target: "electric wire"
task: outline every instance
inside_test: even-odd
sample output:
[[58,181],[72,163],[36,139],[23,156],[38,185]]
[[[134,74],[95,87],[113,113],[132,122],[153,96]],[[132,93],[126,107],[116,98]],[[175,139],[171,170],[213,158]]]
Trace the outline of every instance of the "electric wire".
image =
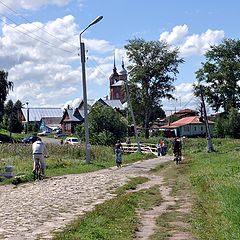
[[94,70],[98,70],[98,71],[104,78],[108,79],[109,77],[104,71],[101,67],[97,62],[95,62],[97,61],[92,58],[88,58],[89,62],[88,60],[87,63],[92,63],[92,66],[96,69]]
[[[32,39],[47,45],[56,49],[64,51],[68,53],[69,53],[73,54],[74,52],[69,51],[65,49],[60,48],[43,39],[38,37],[38,36],[36,34],[32,34],[36,36],[39,38],[36,38],[30,35],[29,34],[18,29],[16,28],[19,26],[15,25],[17,26],[12,26],[12,25],[5,22],[1,19],[0,20],[1,21],[5,24],[12,28],[16,31],[27,36]],[[24,29],[28,32],[30,32],[25,29],[26,28],[22,28]]]
[[25,17],[20,14],[16,11],[0,0],[0,4],[1,4],[6,8],[12,12],[17,16],[21,18],[27,22],[31,24],[40,30],[41,30],[49,35],[54,38],[63,43],[65,43],[75,48],[79,48],[79,46],[74,45],[61,39],[50,33],[44,29],[33,23]]

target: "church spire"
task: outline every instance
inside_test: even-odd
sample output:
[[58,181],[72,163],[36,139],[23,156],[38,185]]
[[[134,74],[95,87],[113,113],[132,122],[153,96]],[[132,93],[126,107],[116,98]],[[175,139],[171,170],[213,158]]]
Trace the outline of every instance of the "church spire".
[[114,52],[114,65],[113,72],[116,73],[117,71],[116,65],[115,62],[115,50]]

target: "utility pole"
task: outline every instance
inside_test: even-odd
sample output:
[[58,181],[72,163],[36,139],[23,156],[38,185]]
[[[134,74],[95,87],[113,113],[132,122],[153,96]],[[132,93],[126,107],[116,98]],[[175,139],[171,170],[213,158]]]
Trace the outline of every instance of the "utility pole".
[[128,81],[126,77],[125,86],[126,90],[127,98],[128,107],[130,108],[131,115],[133,122],[134,126],[134,130],[137,144],[138,148],[138,150],[136,151],[141,152],[141,148],[138,134],[136,123],[133,110],[132,108],[130,96],[128,84]]
[[210,152],[214,151],[214,150],[211,138],[210,130],[208,122],[206,110],[204,98],[203,93],[202,85],[200,85],[200,92],[202,105],[203,109],[204,121],[206,129],[207,135],[208,148],[208,152]]
[[29,110],[28,106],[29,102],[26,102],[27,108],[27,119],[26,132],[28,135],[29,123]]

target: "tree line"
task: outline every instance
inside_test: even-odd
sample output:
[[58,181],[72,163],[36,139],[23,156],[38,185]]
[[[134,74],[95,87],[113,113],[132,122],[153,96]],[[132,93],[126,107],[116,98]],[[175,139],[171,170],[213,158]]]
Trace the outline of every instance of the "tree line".
[[[173,94],[175,89],[174,84],[177,78],[179,66],[184,63],[184,59],[180,57],[180,53],[178,48],[174,48],[163,41],[146,41],[140,38],[134,38],[125,45],[126,53],[129,60],[128,73],[128,85],[130,92],[132,105],[135,115],[137,124],[143,128],[145,138],[149,138],[149,123],[159,117],[164,117],[165,113],[162,109],[162,99],[174,99]],[[221,110],[216,122],[215,132],[218,137],[230,136],[231,137],[240,138],[240,116],[239,112],[240,104],[240,41],[233,39],[225,39],[221,44],[211,46],[209,50],[205,52],[205,62],[203,62],[201,68],[196,71],[197,84],[193,84],[194,94],[196,97],[200,96],[200,89],[202,89],[206,101],[210,107],[217,112]],[[92,134],[92,142],[97,141],[108,145],[108,139],[116,140],[115,138],[121,138],[128,131],[122,118],[119,118],[120,126],[112,125],[113,115],[108,108],[102,114],[98,108],[94,115],[102,119],[100,120],[93,117],[91,128]],[[8,94],[13,88],[13,83],[7,80],[8,73],[4,71],[0,71],[0,121],[3,127],[13,128],[12,131],[16,130],[8,120],[10,114],[16,116],[18,110],[21,105],[18,101],[17,103],[9,102],[4,106]],[[109,128],[105,127],[109,124]]]

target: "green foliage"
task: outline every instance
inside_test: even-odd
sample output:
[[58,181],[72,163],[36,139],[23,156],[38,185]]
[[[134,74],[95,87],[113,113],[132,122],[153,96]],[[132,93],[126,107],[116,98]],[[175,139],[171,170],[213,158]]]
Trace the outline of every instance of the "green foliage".
[[127,51],[127,55],[130,61],[129,71],[130,73],[130,77],[129,86],[131,94],[131,100],[136,118],[145,130],[145,137],[149,138],[149,124],[150,118],[153,113],[153,109],[161,107],[160,103],[162,98],[173,99],[172,92],[174,89],[173,83],[175,80],[178,73],[178,68],[179,64],[184,62],[182,58],[178,58],[178,49],[170,49],[167,43],[159,41],[151,41],[147,42],[143,39],[135,38],[128,43],[125,47]]
[[[207,103],[217,111],[222,107],[227,114],[231,108],[240,109],[240,88],[239,84],[240,74],[240,40],[227,39],[221,44],[216,46],[214,45],[205,53],[206,62],[202,64],[202,68],[201,68],[196,72],[196,76],[200,83],[204,81],[208,84],[204,88],[204,94],[207,98]],[[195,95],[198,96],[200,94],[198,85],[195,85]]]
[[4,103],[6,100],[7,96],[9,92],[9,91],[13,89],[13,83],[7,80],[8,76],[8,73],[4,71],[0,71],[0,121],[1,123],[4,112]]
[[[106,240],[129,240],[134,238],[134,234],[139,222],[137,211],[138,208],[148,209],[155,206],[160,204],[161,200],[159,189],[158,187],[154,187],[147,190],[141,191],[134,193],[126,193],[123,191],[118,191],[119,194],[118,197],[105,202],[103,204],[99,205],[92,211],[87,213],[81,218],[77,220],[72,224],[65,228],[64,232],[57,233],[53,239],[58,240],[82,239],[83,240],[97,239]],[[136,185],[136,180],[133,179],[127,184],[131,186]],[[137,180],[140,183],[144,181]],[[126,186],[125,189],[129,189]]]
[[215,240],[222,239],[240,239],[240,211],[239,207],[240,201],[239,197],[240,191],[239,183],[240,179],[239,170],[240,172],[240,141],[233,139],[214,139],[214,145],[217,151],[209,154],[204,150],[205,140],[201,139],[192,139],[186,143],[185,154],[187,153],[187,157],[191,159],[188,166],[189,170],[189,176],[194,193],[193,215],[191,219],[191,222],[194,228],[193,229],[197,236],[196,239],[211,239]]
[[[104,146],[92,146],[90,154],[91,156],[91,164],[86,164],[85,159],[86,153],[84,145],[65,145],[47,144],[47,148],[49,153],[49,158],[46,159],[46,177],[57,176],[67,174],[72,174],[88,172],[110,167],[115,165],[115,158],[113,148]],[[21,183],[33,180],[32,171],[33,166],[31,144],[21,144],[0,144],[0,168],[9,165],[13,166],[14,171],[18,177],[15,179],[9,179],[15,184]],[[131,163],[140,160],[147,159],[155,157],[154,155],[150,154],[133,153],[128,155],[123,155],[123,164]],[[2,185],[10,182],[6,180],[2,181]]]
[[[127,124],[126,120],[122,117],[120,113],[112,109],[111,107],[102,105],[99,104],[92,108],[89,114],[89,124],[90,140],[91,144],[98,145],[110,145],[115,144],[117,140],[122,140],[126,136],[127,130]],[[76,133],[84,142],[84,126],[79,126],[77,127],[76,128]]]
[[215,136],[219,137],[223,137],[240,138],[240,114],[237,109],[232,108],[228,111],[230,112],[227,115],[225,114],[220,115],[216,120],[216,123],[214,129],[215,129],[214,132]]
[[236,138],[240,138],[240,114],[237,109],[231,108],[229,113],[228,120],[227,128],[227,132],[230,137]]
[[12,100],[10,100],[5,104],[3,120],[2,127],[11,132],[17,133],[21,133],[23,129],[23,127],[20,120],[20,114],[22,103],[18,100],[14,105]]

